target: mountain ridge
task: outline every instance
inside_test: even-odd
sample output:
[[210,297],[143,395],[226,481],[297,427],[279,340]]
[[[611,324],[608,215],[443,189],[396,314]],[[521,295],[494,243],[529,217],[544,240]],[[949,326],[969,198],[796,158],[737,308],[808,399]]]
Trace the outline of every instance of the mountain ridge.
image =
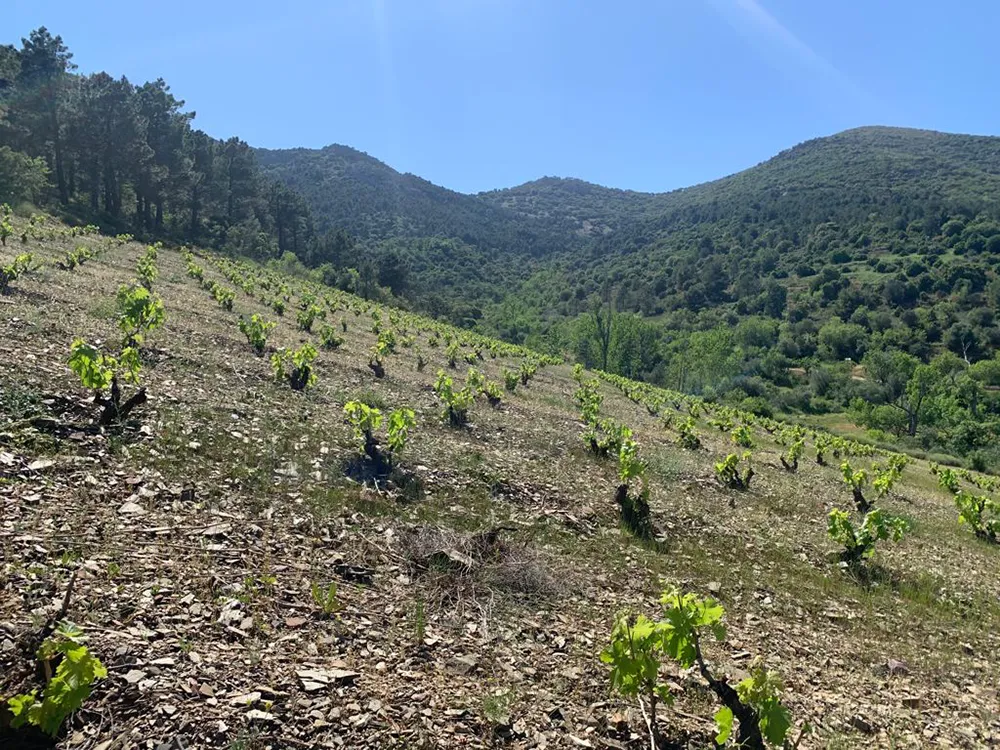
[[747,167],[730,172],[718,177],[667,190],[638,190],[633,188],[608,185],[571,175],[546,174],[518,184],[475,191],[465,192],[436,183],[413,172],[400,170],[369,152],[343,143],[333,142],[318,147],[298,146],[276,148],[264,147],[253,147],[257,155],[303,154],[330,151],[338,151],[355,157],[364,157],[402,176],[411,176],[454,194],[474,197],[548,184],[570,183],[592,188],[641,196],[662,196],[711,184],[733,177],[779,158],[794,154],[798,150],[820,141],[858,134],[871,133],[903,133],[986,140],[1000,139],[1000,135],[963,133],[905,126],[881,125],[862,125],[807,139],[776,153],[772,156]]
[[[866,126],[802,142],[755,166],[720,179],[664,193],[644,193],[600,186],[575,178],[542,177],[519,186],[469,195],[444,189],[355,152],[327,151],[328,164],[313,151],[262,155],[264,173],[295,186],[328,228],[341,227],[356,235],[373,258],[387,252],[413,270],[408,297],[420,309],[523,342],[544,335],[587,310],[591,299],[609,284],[615,286],[619,309],[649,317],[671,316],[663,324],[687,329],[732,313],[771,309],[758,295],[768,288],[774,301],[782,294],[821,324],[830,315],[829,306],[848,287],[876,285],[869,294],[885,294],[884,285],[924,285],[904,298],[935,294],[929,305],[945,300],[954,280],[901,274],[916,258],[926,270],[946,257],[973,256],[1000,243],[992,239],[1000,221],[1000,138],[885,126]],[[812,282],[797,282],[820,272],[838,279],[819,301],[810,298]],[[848,318],[852,312],[847,301],[839,314]],[[358,170],[346,168],[346,153]],[[882,305],[874,295],[868,306]]]
[[[467,194],[440,186],[414,174],[399,171],[368,153],[338,143],[319,149],[256,150],[264,172],[305,193],[322,228],[340,222],[363,238],[385,239],[395,235],[416,236],[425,231],[482,243],[484,236],[468,226],[470,220],[488,224],[527,220],[519,239],[533,246],[549,244],[561,250],[583,238],[600,237],[636,222],[660,218],[663,214],[732,197],[732,192],[758,191],[771,202],[792,192],[835,189],[842,181],[835,168],[872,169],[864,178],[867,199],[886,202],[886,194],[896,181],[913,179],[925,172],[957,176],[949,162],[961,163],[957,175],[978,176],[1000,174],[1000,138],[888,126],[863,126],[808,140],[781,151],[753,166],[713,180],[664,192],[647,192],[602,185],[574,177],[544,176],[515,186]],[[353,190],[369,196],[379,186],[399,193],[394,206],[384,199],[372,201],[375,213],[397,211],[404,222],[359,221],[352,206],[330,196],[338,191],[337,178],[345,181],[341,191]],[[465,214],[453,228],[436,210],[428,210],[426,203],[454,202]],[[970,147],[988,160],[974,165],[964,155]],[[428,220],[414,222],[413,213],[428,214]],[[812,212],[810,221],[824,221],[823,215]],[[833,178],[822,175],[833,164]],[[945,202],[954,197],[944,193],[938,198]],[[996,199],[983,200],[995,209]],[[608,203],[596,211],[594,202]],[[843,195],[837,195],[835,203],[842,202]],[[559,200],[575,205],[556,205]],[[407,199],[406,192],[420,197]]]

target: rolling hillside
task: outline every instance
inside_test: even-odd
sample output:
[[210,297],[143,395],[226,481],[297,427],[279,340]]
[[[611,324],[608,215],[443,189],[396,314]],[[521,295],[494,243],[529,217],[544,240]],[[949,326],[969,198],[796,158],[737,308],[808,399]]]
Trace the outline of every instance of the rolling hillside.
[[[1000,223],[1000,139],[871,126],[800,144],[749,170],[712,182],[659,195],[606,188],[571,179],[545,178],[517,187],[469,196],[439,188],[411,175],[401,175],[374,159],[339,146],[316,151],[259,152],[265,172],[298,188],[327,226],[342,226],[366,239],[373,252],[389,244],[415,265],[413,302],[418,308],[432,292],[487,308],[501,300],[516,302],[528,327],[542,332],[553,320],[575,316],[587,308],[589,298],[610,280],[618,287],[620,308],[653,316],[672,310],[731,309],[744,295],[756,295],[765,279],[775,279],[792,294],[801,288],[787,279],[793,275],[809,277],[828,267],[863,286],[890,278],[855,273],[880,262],[892,272],[910,255],[933,267],[947,251],[974,256],[1000,249]],[[442,287],[434,274],[449,263],[420,263],[421,249],[415,238],[428,235],[461,243],[469,256],[491,263],[493,284],[462,285],[464,274],[473,274],[478,263],[449,267],[450,282]],[[740,285],[740,276],[752,276],[757,282]]]
[[873,126],[808,141],[740,174],[666,194],[637,193],[555,176],[472,196],[439,187],[345,146],[270,152],[201,132],[162,78],[139,86],[119,74],[79,72],[63,40],[39,26],[17,46],[0,46],[0,424],[0,748],[16,750],[348,750],[722,750],[1000,748],[1000,139]]
[[539,218],[586,233],[587,227],[603,227],[613,244],[613,231],[627,229],[638,223],[656,230],[668,230],[674,226],[736,222],[789,225],[806,234],[814,224],[830,221],[854,223],[866,221],[873,212],[884,221],[963,211],[996,213],[1000,205],[1000,138],[968,136],[888,127],[866,127],[802,143],[757,166],[723,179],[667,193],[655,194],[610,189],[577,180],[545,178],[513,188],[482,193],[479,197],[528,218]]
[[256,150],[257,159],[265,174],[280,180],[306,197],[320,229],[343,228],[361,240],[376,241],[399,238],[440,237],[460,240],[484,250],[500,249],[510,253],[547,253],[563,247],[565,239],[549,233],[540,223],[473,196],[465,195],[435,185],[414,175],[400,173],[369,155],[341,145],[332,145],[322,149]]
[[323,227],[343,226],[363,239],[383,240],[395,237],[441,236],[508,250],[581,250],[600,237],[608,248],[643,232],[651,243],[673,230],[690,227],[725,229],[745,223],[805,236],[823,222],[862,224],[874,215],[884,223],[963,212],[996,214],[1000,207],[1000,139],[885,127],[860,128],[800,144],[751,169],[705,184],[661,194],[612,189],[574,179],[547,177],[515,187],[470,195],[458,194],[409,174],[401,174],[368,155],[343,146],[256,152],[265,172],[280,179],[304,194]]
[[[649,748],[644,709],[611,689],[610,668],[599,657],[622,610],[662,618],[660,593],[671,585],[724,606],[725,638],[702,631],[708,674],[735,684],[763,666],[783,681],[775,694],[787,709],[798,748],[989,748],[1000,742],[995,656],[1000,645],[1000,558],[997,546],[959,522],[955,496],[939,482],[974,497],[1000,488],[996,478],[968,472],[946,474],[918,459],[893,472],[895,454],[647,385],[572,368],[516,347],[226,256],[146,246],[48,220],[13,218],[17,252],[34,256],[0,296],[0,356],[16,365],[0,372],[0,698],[25,695],[46,685],[36,649],[61,617],[82,627],[87,651],[106,668],[51,740],[11,727],[11,714],[0,710],[0,742],[4,747],[145,748],[152,737],[190,748]],[[711,744],[719,702],[704,675],[663,654],[660,679],[676,703],[656,713],[663,747],[699,749]],[[901,539],[876,541],[871,556],[844,563],[850,538],[827,533],[833,508],[858,527],[863,517],[837,463],[847,460],[884,484],[854,480],[865,498],[906,528]],[[139,383],[119,381],[124,400],[143,387],[148,398],[121,420],[98,424],[111,388],[80,379],[67,364],[78,337],[117,361],[97,360],[97,367],[133,373]],[[166,314],[135,333],[129,315],[141,277]],[[309,360],[314,381],[295,391],[293,350]],[[379,410],[385,421],[361,422],[362,406]],[[741,483],[718,468],[732,454]],[[251,314],[265,328],[255,352]],[[601,458],[616,434],[623,450]],[[0,253],[0,267],[14,255],[11,241]],[[396,413],[409,427],[400,444]]]

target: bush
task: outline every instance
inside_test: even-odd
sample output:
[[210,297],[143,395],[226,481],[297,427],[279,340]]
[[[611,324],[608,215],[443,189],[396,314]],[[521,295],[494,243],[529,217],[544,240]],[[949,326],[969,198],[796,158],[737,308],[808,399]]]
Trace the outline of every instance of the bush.
[[520,365],[519,374],[521,385],[527,386],[530,381],[535,375],[537,371],[537,365],[534,363],[526,360]]
[[5,292],[12,283],[31,270],[31,264],[33,259],[33,255],[29,253],[23,253],[16,256],[12,263],[5,266],[0,266],[0,293]]
[[165,320],[164,306],[162,300],[148,289],[138,284],[120,286],[117,297],[119,327],[124,335],[123,348],[138,347],[143,343],[146,335],[162,326]]
[[599,381],[595,379],[585,381],[581,379],[578,387],[574,395],[576,401],[580,408],[582,421],[586,424],[596,423],[602,402],[603,398],[599,390]]
[[773,418],[774,414],[773,408],[770,402],[765,397],[759,396],[751,396],[742,400],[739,404],[739,409],[762,417]]
[[841,553],[841,560],[850,565],[855,565],[874,554],[876,543],[883,540],[898,541],[909,527],[903,519],[889,516],[880,509],[874,509],[866,513],[860,526],[855,528],[847,512],[834,508],[828,516],[828,534],[835,541],[843,545],[844,549]]
[[[990,471],[993,465],[992,458],[988,452],[980,449],[970,453],[968,459],[970,468],[976,471],[985,472]],[[0,274],[0,287],[2,287],[2,274]]]
[[[733,489],[744,490],[748,489],[754,473],[751,463],[751,453],[747,451],[740,456],[736,454],[728,454],[722,461],[715,464],[715,473],[718,480],[724,485]],[[746,463],[746,470],[741,473],[739,467],[741,462]]]
[[785,454],[780,456],[780,460],[785,469],[791,472],[797,471],[799,458],[801,457],[804,451],[804,439],[798,438],[792,442]]
[[317,318],[321,316],[322,312],[316,305],[311,304],[297,312],[296,317],[297,324],[299,329],[306,332],[311,332],[314,323]]
[[[849,461],[844,461],[840,466],[844,483],[851,487],[853,498],[858,510],[862,513],[868,513],[872,506],[871,502],[864,497],[863,490],[868,483],[869,478],[867,472],[863,469],[854,470]],[[819,456],[820,454],[820,442],[817,440],[817,450]]]
[[498,383],[487,381],[482,385],[480,391],[486,398],[491,407],[495,409],[499,409],[502,403],[503,393]]
[[782,684],[776,675],[765,670],[758,659],[751,664],[748,677],[734,688],[723,678],[716,677],[706,662],[700,644],[709,634],[721,642],[727,636],[722,621],[724,610],[714,599],[701,599],[693,594],[668,591],[661,596],[664,618],[654,621],[642,615],[621,614],[615,621],[609,646],[601,653],[600,660],[611,667],[611,686],[624,696],[647,701],[650,712],[648,721],[652,745],[661,746],[656,720],[656,709],[659,701],[668,705],[673,702],[668,684],[661,680],[661,662],[665,657],[674,660],[685,670],[696,669],[723,706],[714,714],[718,733],[716,740],[718,746],[724,745],[733,733],[734,721],[738,722],[736,737],[737,746],[749,750],[764,750],[765,742],[781,747],[791,726],[790,714],[781,701]]
[[5,203],[0,206],[0,245],[6,246],[6,241],[13,233],[13,225],[11,221],[11,209],[9,205]]
[[321,348],[328,350],[334,350],[340,347],[344,342],[344,338],[337,335],[336,330],[333,325],[324,324],[320,331]]
[[501,372],[504,382],[504,387],[507,392],[514,392],[519,382],[519,374],[517,371],[513,371],[506,368],[502,368]]
[[455,392],[452,378],[447,376],[443,370],[439,370],[433,387],[438,398],[445,407],[441,417],[453,427],[460,427],[466,424],[468,417],[468,410],[474,400],[474,394],[466,388]]
[[977,496],[963,490],[956,493],[955,498],[956,505],[959,511],[959,523],[970,526],[977,538],[996,544],[1000,535],[1000,504],[986,496]]
[[68,366],[80,379],[82,385],[95,392],[95,401],[102,409],[99,419],[99,425],[109,425],[124,420],[132,410],[147,401],[145,388],[141,388],[128,399],[123,402],[121,396],[120,381],[138,384],[141,365],[138,350],[131,347],[124,348],[118,358],[105,354],[82,339],[77,339],[72,343]]
[[293,390],[303,390],[315,384],[317,378],[312,365],[318,354],[315,348],[309,343],[305,343],[297,351],[282,350],[272,355],[271,361],[275,379],[279,382],[287,380]]
[[[637,443],[631,439],[631,429],[623,427],[621,433],[621,444],[618,452],[620,484],[617,489],[615,498],[618,505],[622,522],[625,528],[640,539],[649,540],[654,537],[654,533],[648,500],[649,492],[646,480],[647,463],[639,458]],[[634,480],[640,480],[641,488],[638,493],[633,493],[631,485]]]
[[246,336],[247,340],[254,352],[258,355],[262,355],[266,347],[268,333],[276,327],[276,323],[263,320],[258,314],[253,314],[249,320],[241,317],[239,323],[239,329]]
[[739,447],[748,448],[754,448],[754,443],[752,430],[748,424],[741,424],[732,431],[731,436],[733,443]]
[[140,258],[137,263],[136,272],[138,278],[143,286],[148,290],[152,290],[155,281],[158,276],[158,270],[156,264],[156,258],[155,249],[151,248],[149,249],[154,250],[153,254],[148,253]]
[[415,414],[411,409],[402,408],[394,411],[388,416],[387,430],[388,456],[379,447],[379,443],[374,434],[383,422],[383,416],[380,410],[358,401],[349,401],[344,407],[344,412],[348,422],[352,427],[355,439],[361,452],[368,457],[376,468],[377,473],[386,474],[391,471],[394,459],[403,451],[410,431],[415,425]]

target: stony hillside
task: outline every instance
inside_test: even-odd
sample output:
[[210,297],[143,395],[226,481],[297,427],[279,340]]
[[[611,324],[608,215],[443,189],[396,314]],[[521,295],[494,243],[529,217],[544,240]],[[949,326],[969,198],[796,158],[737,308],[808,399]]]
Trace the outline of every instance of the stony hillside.
[[[158,250],[152,287],[164,302],[166,321],[142,341],[140,379],[149,396],[121,425],[96,426],[99,410],[66,363],[77,336],[112,353],[121,341],[115,295],[152,256],[139,244],[16,219],[0,265],[27,250],[42,267],[14,280],[0,302],[0,501],[0,697],[43,686],[33,655],[51,617],[77,622],[108,672],[58,736],[58,747],[649,748],[648,731],[636,702],[611,691],[608,667],[599,660],[619,610],[658,615],[660,591],[670,586],[717,599],[726,608],[727,639],[702,643],[708,663],[735,683],[757,656],[782,677],[795,738],[808,721],[801,748],[897,747],[994,748],[1000,741],[996,654],[1000,643],[1000,549],[958,524],[955,503],[922,461],[912,461],[879,504],[910,527],[899,543],[881,542],[873,559],[848,568],[826,531],[829,510],[854,506],[838,465],[845,458],[868,469],[889,457],[810,431],[796,472],[782,467],[791,427],[701,405],[692,399],[611,379],[598,380],[599,417],[631,428],[646,469],[652,530],[641,540],[619,522],[618,463],[588,450],[572,367],[292,278],[199,253]],[[711,741],[718,704],[699,672],[665,660],[661,677],[677,701],[657,714],[664,747],[704,748]],[[343,416],[349,400],[382,410],[413,409],[416,421],[391,473],[372,472]],[[500,387],[497,407],[477,395],[464,426],[449,426],[433,386],[441,369],[460,387],[470,365]],[[272,377],[270,353],[314,344],[316,384],[299,392]],[[712,466],[737,449],[731,436],[745,422],[755,475],[744,491],[720,485]],[[258,357],[238,327],[252,313],[277,323]],[[0,715],[0,746],[16,747],[28,741]],[[994,487],[989,478],[964,473],[962,488]],[[65,256],[83,245],[95,256],[77,266]],[[692,428],[702,445],[684,449],[678,439]],[[385,423],[373,435],[386,450]]]

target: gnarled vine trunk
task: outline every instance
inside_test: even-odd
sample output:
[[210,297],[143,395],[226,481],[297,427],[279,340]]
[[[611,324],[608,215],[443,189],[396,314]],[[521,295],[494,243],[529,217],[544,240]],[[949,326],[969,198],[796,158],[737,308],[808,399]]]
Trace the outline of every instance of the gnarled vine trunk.
[[871,504],[864,496],[860,488],[852,487],[853,499],[859,511],[864,514],[868,513],[871,508]]
[[101,400],[103,407],[99,420],[99,425],[106,426],[125,420],[133,409],[147,402],[147,395],[144,386],[123,403],[120,402],[120,392],[116,378],[112,383],[112,394],[110,398]]

